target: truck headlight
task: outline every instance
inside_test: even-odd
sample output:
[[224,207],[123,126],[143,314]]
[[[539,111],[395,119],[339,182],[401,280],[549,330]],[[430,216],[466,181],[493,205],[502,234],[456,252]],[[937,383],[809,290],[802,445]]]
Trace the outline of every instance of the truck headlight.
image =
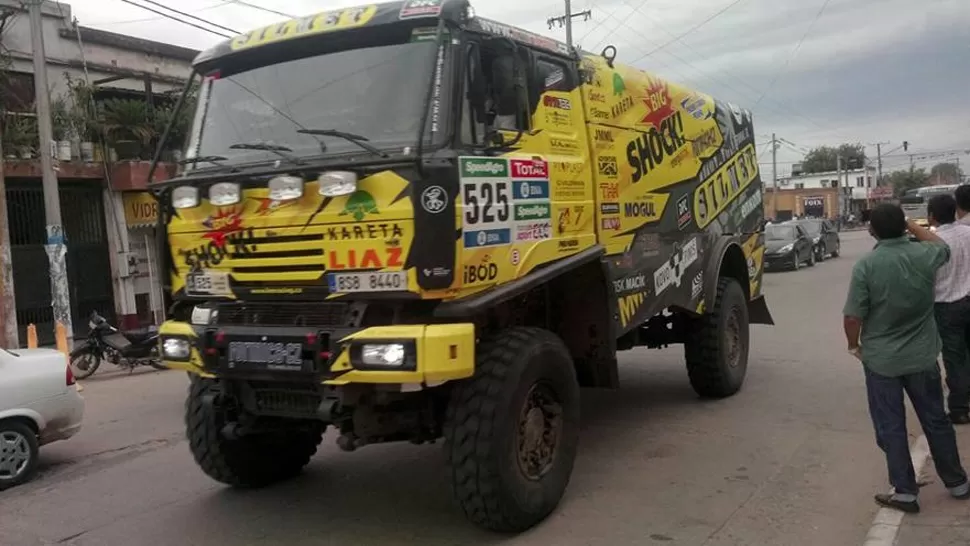
[[318,177],[319,189],[319,193],[326,197],[335,197],[353,194],[357,189],[357,177],[356,173],[348,171],[329,171],[323,173]]
[[218,317],[218,310],[219,309],[200,305],[193,308],[191,319],[191,323],[194,325],[205,326],[214,323]]
[[386,370],[390,369],[405,370],[416,370],[416,353],[413,341],[390,341],[384,342],[372,341],[352,344],[350,350],[351,363],[355,368],[364,369]]
[[274,201],[286,201],[300,198],[303,194],[304,186],[304,182],[302,178],[294,176],[284,176],[276,176],[268,181],[269,198]]
[[212,205],[221,206],[233,205],[239,202],[241,198],[241,190],[238,183],[227,182],[223,182],[212,185],[209,189],[209,200]]
[[179,360],[188,360],[191,352],[191,346],[188,340],[179,338],[164,338],[162,342],[162,354],[164,359]]
[[199,203],[199,192],[198,188],[191,186],[181,186],[174,189],[172,195],[172,206],[176,209],[185,209],[197,207]]

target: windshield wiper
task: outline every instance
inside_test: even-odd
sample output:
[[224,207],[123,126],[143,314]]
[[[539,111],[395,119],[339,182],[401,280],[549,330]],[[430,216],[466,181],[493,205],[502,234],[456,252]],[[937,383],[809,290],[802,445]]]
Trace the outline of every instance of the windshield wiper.
[[363,149],[383,158],[389,157],[388,154],[382,151],[378,148],[368,143],[369,139],[361,135],[341,131],[332,129],[299,129],[296,133],[320,136],[330,136],[342,138],[358,146]]
[[229,159],[223,156],[213,155],[207,155],[190,158],[186,158],[178,161],[177,163],[180,165],[195,164],[201,162],[211,163],[218,165],[218,162]]
[[258,150],[269,151],[298,165],[306,165],[305,161],[286,152],[292,152],[292,149],[286,146],[272,144],[264,142],[251,142],[249,143],[239,143],[229,146],[229,149]]

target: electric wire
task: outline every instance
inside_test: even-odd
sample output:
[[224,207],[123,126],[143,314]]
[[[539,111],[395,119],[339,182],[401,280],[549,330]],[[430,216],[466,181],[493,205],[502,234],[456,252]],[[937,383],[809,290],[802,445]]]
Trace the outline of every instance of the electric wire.
[[769,84],[761,94],[755,104],[756,107],[760,103],[782,75],[787,73],[789,67],[791,62],[794,58],[805,40],[821,17],[831,0],[824,0],[824,1],[815,17],[806,29],[804,33],[790,53],[782,69],[778,71]]
[[201,26],[201,25],[180,19],[177,17],[136,3],[131,0],[120,0],[120,1],[131,5],[157,14],[169,19],[182,23],[215,35],[228,39],[233,37],[230,35],[224,34],[215,30]]
[[153,0],[140,0],[143,2],[162,8],[180,15],[209,25],[216,28],[227,31],[234,34],[240,34],[239,31],[233,29],[213,22],[167,6]]
[[720,10],[714,13],[708,17],[681,34],[653,49],[634,62],[638,62],[664,49],[668,46],[704,26],[740,3],[745,0],[735,0]]

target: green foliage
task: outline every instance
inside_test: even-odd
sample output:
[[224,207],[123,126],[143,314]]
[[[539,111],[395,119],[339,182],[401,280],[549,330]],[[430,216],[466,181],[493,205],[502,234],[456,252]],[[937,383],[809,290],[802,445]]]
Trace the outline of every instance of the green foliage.
[[69,73],[64,74],[70,100],[68,111],[69,122],[74,132],[82,141],[97,142],[101,140],[101,127],[99,121],[99,117],[95,108],[94,95],[94,88],[82,80],[71,77]]
[[963,178],[963,172],[959,165],[955,163],[944,162],[933,166],[930,172],[930,177],[934,179],[934,183],[943,184],[959,184]]
[[22,155],[34,152],[39,142],[38,126],[35,117],[21,115],[8,114],[0,116],[0,129],[2,129],[2,140],[6,155]]
[[802,164],[804,174],[836,171],[838,167],[838,156],[841,155],[843,169],[858,169],[864,167],[866,157],[864,144],[842,144],[838,147],[822,146],[812,149],[805,157]]
[[135,141],[147,147],[155,136],[154,126],[150,118],[148,105],[144,101],[132,99],[108,99],[101,104],[101,121],[110,142],[126,141]]
[[889,185],[893,187],[895,195],[900,196],[904,194],[908,190],[922,187],[927,185],[929,181],[929,174],[923,169],[916,169],[912,170],[904,170],[896,171],[884,176],[882,185]]

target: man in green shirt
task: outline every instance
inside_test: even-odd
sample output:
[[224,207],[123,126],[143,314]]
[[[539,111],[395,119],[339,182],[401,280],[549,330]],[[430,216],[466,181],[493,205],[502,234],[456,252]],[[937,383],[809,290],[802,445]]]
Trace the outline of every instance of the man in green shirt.
[[[934,287],[937,270],[950,259],[950,249],[934,233],[907,220],[899,205],[881,204],[874,208],[870,217],[870,232],[878,241],[874,249],[855,264],[844,310],[844,327],[849,352],[862,361],[865,374],[870,414],[874,425],[878,446],[885,452],[893,493],[875,495],[878,504],[911,513],[919,511],[918,487],[909,449],[904,392],[910,399],[927,439],[938,474],[952,496],[961,499],[970,499],[970,484],[960,460],[954,429],[945,412],[941,376],[937,362],[941,344],[934,317]],[[908,241],[907,228],[920,242]]]

